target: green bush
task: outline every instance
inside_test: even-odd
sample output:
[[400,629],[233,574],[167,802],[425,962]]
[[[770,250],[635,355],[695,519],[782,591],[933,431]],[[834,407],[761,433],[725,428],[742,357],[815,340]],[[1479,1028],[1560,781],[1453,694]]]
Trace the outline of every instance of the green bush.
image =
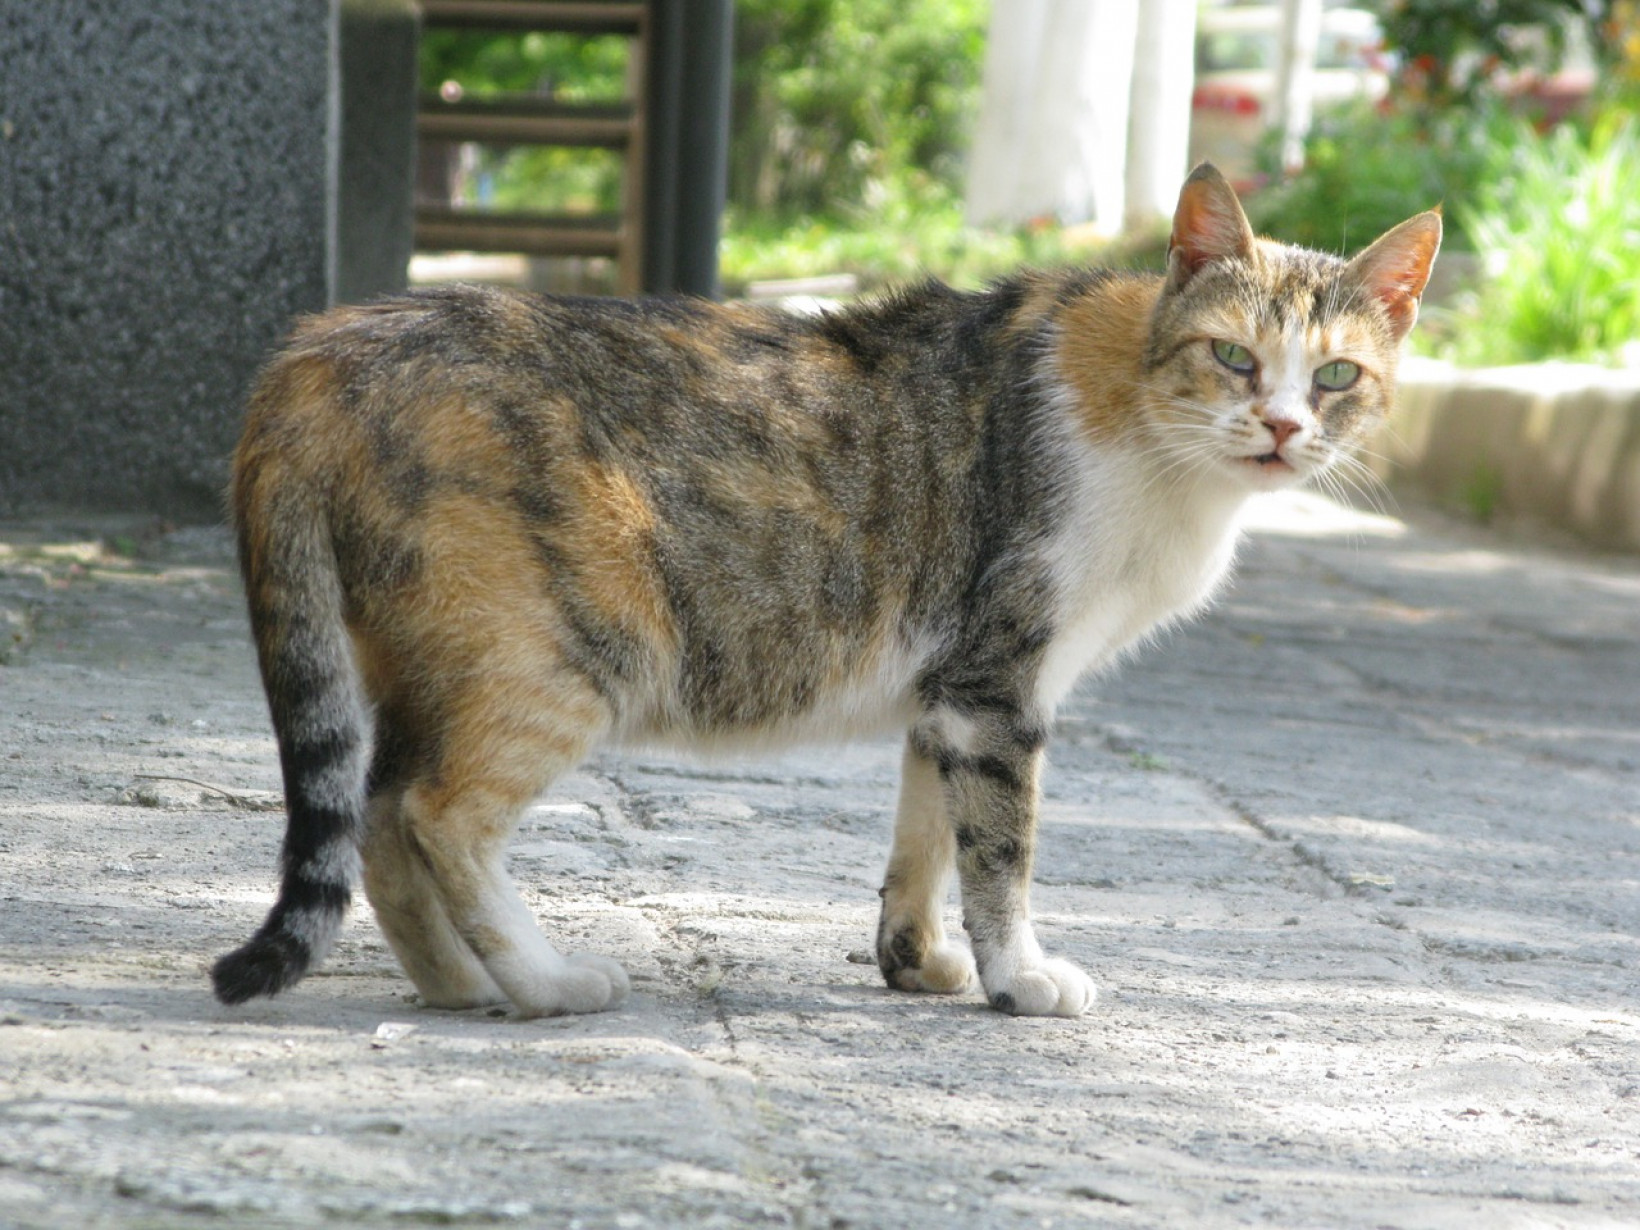
[[1484,282],[1457,311],[1451,325],[1453,357],[1468,363],[1512,363],[1557,358],[1610,362],[1624,361],[1623,349],[1640,339],[1640,125],[1631,113],[1613,109],[1587,130],[1565,124],[1542,136],[1523,124],[1511,145],[1509,162],[1475,196],[1454,210],[1484,263]]
[[1385,48],[1396,53],[1401,61],[1393,91],[1428,111],[1485,104],[1495,100],[1494,70],[1501,68],[1553,72],[1564,53],[1570,27],[1575,23],[1597,19],[1609,13],[1610,0],[1484,0],[1475,4],[1452,0],[1398,0],[1373,6],[1381,19]]
[[[492,100],[519,95],[575,103],[608,103],[624,97],[630,43],[621,35],[588,36],[540,31],[501,38],[490,32],[434,29],[423,34],[420,49],[420,87],[424,95],[435,95],[451,86],[467,100]],[[464,195],[477,196],[487,208],[550,213],[615,213],[620,207],[624,160],[618,152],[593,148],[483,146],[458,188]]]
[[756,216],[737,218],[726,230],[720,250],[724,288],[736,294],[750,281],[840,273],[854,273],[862,290],[934,276],[960,287],[974,288],[1023,265],[1043,267],[1066,263],[1088,254],[1086,249],[1068,240],[1060,228],[976,229],[965,222],[960,201],[942,188],[917,198],[901,195],[862,218],[801,218],[787,222]]
[[1077,254],[1054,229],[987,230],[966,225],[961,202],[964,153],[978,108],[989,0],[738,0],[735,37],[735,100],[730,155],[729,213],[722,249],[723,278],[731,292],[752,280],[848,272],[867,288],[933,274],[960,285],[976,285],[1023,263],[1057,264]]
[[[1028,237],[988,235],[965,228],[960,219],[961,161],[978,99],[989,0],[737,0],[728,223],[724,257],[728,281],[875,267],[875,280],[913,276],[924,266],[969,279],[1032,246]],[[421,43],[421,86],[428,94],[453,81],[469,99],[527,94],[567,101],[611,101],[624,95],[627,40],[538,33],[521,38],[435,29]],[[465,188],[493,208],[609,212],[619,207],[620,161],[598,150],[484,149]]]
[[[1319,119],[1307,141],[1303,171],[1288,180],[1280,179],[1278,152],[1269,144],[1260,156],[1272,184],[1247,202],[1254,226],[1283,241],[1330,251],[1345,251],[1365,243],[1414,213],[1438,204],[1463,202],[1490,178],[1500,155],[1499,138],[1512,136],[1515,123],[1487,110],[1456,109],[1439,113],[1381,108],[1364,102]],[[1474,246],[1462,222],[1448,228],[1444,246],[1461,250]]]
[[988,8],[987,0],[739,0],[736,6],[733,130],[731,138],[729,199],[741,215],[784,220],[855,215],[895,197],[916,196],[933,183],[959,191],[961,157],[978,100]]

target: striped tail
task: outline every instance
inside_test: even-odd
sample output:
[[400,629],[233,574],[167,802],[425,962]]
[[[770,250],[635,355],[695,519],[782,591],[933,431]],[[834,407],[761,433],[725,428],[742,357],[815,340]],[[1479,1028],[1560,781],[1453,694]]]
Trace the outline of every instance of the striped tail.
[[256,432],[257,412],[277,415],[277,365],[253,400],[251,424],[235,458],[234,506],[252,627],[280,754],[288,817],[282,855],[282,878],[277,900],[263,925],[245,945],[220,958],[210,970],[217,997],[227,1005],[277,993],[297,982],[324,958],[343,921],[359,871],[369,734],[359,678],[343,616],[343,595],[328,527],[327,501],[310,486],[290,459],[262,449],[258,441],[278,432]]

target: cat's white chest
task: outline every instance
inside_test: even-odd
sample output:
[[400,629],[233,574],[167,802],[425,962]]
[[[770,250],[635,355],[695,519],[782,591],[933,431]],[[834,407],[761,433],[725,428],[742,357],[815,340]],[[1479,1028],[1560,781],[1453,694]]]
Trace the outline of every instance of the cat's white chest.
[[1212,597],[1229,570],[1239,533],[1240,493],[1197,490],[1185,493],[1148,484],[1142,475],[1116,472],[1116,466],[1098,465],[1099,473],[1088,475],[1087,496],[1043,554],[1053,578],[1057,607],[1056,633],[1045,654],[1037,698],[1050,712],[1083,673],[1107,666],[1148,635],[1201,609]]

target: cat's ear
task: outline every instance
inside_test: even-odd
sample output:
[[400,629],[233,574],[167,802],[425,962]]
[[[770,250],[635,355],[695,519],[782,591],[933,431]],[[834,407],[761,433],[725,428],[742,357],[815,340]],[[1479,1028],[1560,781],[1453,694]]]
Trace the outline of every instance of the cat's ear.
[[1350,262],[1349,273],[1366,294],[1381,303],[1388,311],[1398,338],[1404,338],[1417,319],[1420,298],[1427,284],[1442,235],[1441,211],[1437,208],[1417,215],[1387,232]]
[[1203,162],[1195,168],[1183,185],[1174,217],[1168,252],[1168,284],[1171,289],[1180,289],[1202,268],[1213,261],[1250,257],[1256,240],[1235,192],[1212,163]]

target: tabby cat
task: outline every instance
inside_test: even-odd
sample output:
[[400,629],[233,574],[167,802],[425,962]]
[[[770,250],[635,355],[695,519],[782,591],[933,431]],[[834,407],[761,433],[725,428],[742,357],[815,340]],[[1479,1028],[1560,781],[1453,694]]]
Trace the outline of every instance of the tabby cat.
[[[304,323],[259,379],[234,461],[232,500],[252,625],[279,747],[289,813],[278,899],[257,935],[213,967],[216,994],[229,1004],[288,988],[327,952],[360,874],[384,934],[427,1005],[454,1008],[510,1001],[522,1015],[593,1012],[621,1002],[629,981],[614,960],[556,951],[503,870],[504,847],[524,807],[600,744],[660,744],[714,750],[904,730],[903,774],[875,951],[892,987],[950,994],[977,988],[1004,1013],[1079,1015],[1095,1001],[1094,985],[1077,966],[1041,952],[1027,911],[1040,766],[1055,708],[1077,677],[1206,603],[1228,567],[1247,497],[1320,476],[1381,420],[1392,399],[1398,347],[1413,324],[1442,231],[1438,211],[1405,221],[1351,261],[1256,239],[1230,186],[1205,163],[1183,184],[1164,276],[1091,271],[1019,274],[976,294],[933,283],[815,317],[691,300],[579,300],[450,287],[332,311]],[[955,866],[969,945],[946,935],[941,902]]]

